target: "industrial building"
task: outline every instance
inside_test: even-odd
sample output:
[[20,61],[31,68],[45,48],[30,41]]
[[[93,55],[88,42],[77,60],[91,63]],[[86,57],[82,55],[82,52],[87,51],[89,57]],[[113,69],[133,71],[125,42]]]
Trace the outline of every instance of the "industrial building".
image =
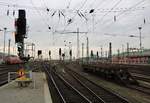
[[150,49],[145,49],[141,51],[137,51],[127,52],[129,53],[125,52],[115,55],[113,55],[112,60],[113,63],[117,63],[128,64],[150,64]]

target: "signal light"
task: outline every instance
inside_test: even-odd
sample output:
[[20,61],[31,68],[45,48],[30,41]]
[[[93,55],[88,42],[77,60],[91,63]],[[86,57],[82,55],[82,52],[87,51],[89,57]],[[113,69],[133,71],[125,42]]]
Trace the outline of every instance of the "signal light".
[[18,42],[22,43],[23,42],[23,38],[22,35],[20,35],[16,34],[16,31],[15,34],[15,43],[20,43]]
[[70,50],[70,52],[69,53],[71,57],[72,55],[72,50]]
[[42,50],[38,50],[38,56],[42,54]]
[[91,51],[91,57],[93,57],[94,56],[93,51],[92,49]]
[[18,49],[19,53],[22,49],[21,46],[19,46]]
[[25,37],[26,31],[26,17],[25,10],[19,10],[18,17],[19,18],[15,20],[15,30],[16,28],[15,37],[15,42],[17,43],[21,42],[19,43],[23,43]]
[[49,56],[51,56],[51,51],[49,51]]
[[24,18],[18,18],[17,21],[17,34],[20,35],[25,35],[26,33],[26,19]]
[[59,56],[61,56],[61,48],[59,48]]
[[26,18],[26,15],[25,10],[20,9],[18,14],[19,18]]

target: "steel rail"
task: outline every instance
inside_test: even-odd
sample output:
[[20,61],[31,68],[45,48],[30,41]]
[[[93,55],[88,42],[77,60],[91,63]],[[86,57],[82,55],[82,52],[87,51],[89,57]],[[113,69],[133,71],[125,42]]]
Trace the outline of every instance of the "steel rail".
[[[89,91],[97,98],[103,103],[106,103],[104,100],[95,93],[94,92],[93,90],[92,90],[83,83],[79,80],[81,79],[79,79],[74,75],[71,73],[69,73],[72,77],[84,87]],[[69,72],[68,70],[67,72]]]
[[[74,75],[78,75],[79,76],[78,79],[80,76],[80,79],[82,78],[88,81],[92,84],[99,88],[100,88],[109,93],[112,95],[116,96],[119,100],[120,97],[120,99],[125,102],[122,103],[130,103],[127,99],[123,97],[118,94],[111,91],[107,89],[102,86],[97,85],[97,84],[90,80],[81,75],[76,72],[72,70],[68,67],[66,67],[67,69],[68,70],[72,72],[73,72]],[[102,100],[105,101],[107,100]],[[81,81],[82,80],[80,80],[80,81]],[[107,103],[107,102],[106,101],[106,103]]]
[[56,83],[53,78],[50,74],[47,69],[45,69],[48,75],[49,79],[51,79],[51,80],[57,91],[60,96],[61,100],[62,98],[63,103],[67,103],[66,102],[58,88],[56,84]]
[[[81,98],[84,99],[84,101],[86,101],[87,103],[93,103],[81,93],[76,89],[69,83],[66,80],[63,79],[63,77],[60,76],[61,76],[54,72],[54,71],[51,71],[52,72],[52,74],[50,74],[50,72],[47,70],[47,72],[49,72],[49,75],[51,75],[52,77],[54,76],[54,75],[57,76],[61,81],[67,85],[67,87],[71,88],[73,91],[76,92]],[[62,98],[62,96],[65,102],[64,103],[66,103],[66,100],[65,99],[59,88],[58,88],[57,83],[55,81],[57,80],[54,80],[54,77],[53,80],[55,82],[55,85],[57,86],[58,89],[57,89],[59,92]],[[53,75],[53,76],[52,76]]]

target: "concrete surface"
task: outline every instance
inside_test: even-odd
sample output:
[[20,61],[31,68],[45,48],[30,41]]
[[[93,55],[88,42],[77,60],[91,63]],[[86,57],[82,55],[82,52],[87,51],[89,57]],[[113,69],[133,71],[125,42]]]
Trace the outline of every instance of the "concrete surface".
[[5,85],[1,87],[0,88],[0,103],[52,103],[52,100],[50,95],[49,90],[47,83],[46,78],[44,73],[33,73],[33,78],[35,78],[35,87],[34,89],[32,85],[31,85],[28,87],[18,87],[18,84],[16,82],[12,82]]

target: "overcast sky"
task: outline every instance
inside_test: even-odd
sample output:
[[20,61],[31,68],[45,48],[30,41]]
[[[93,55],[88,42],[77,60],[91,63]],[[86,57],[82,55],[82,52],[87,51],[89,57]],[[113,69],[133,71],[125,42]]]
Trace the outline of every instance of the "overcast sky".
[[[28,37],[27,42],[36,43],[36,50],[40,49],[46,52],[45,58],[48,54],[48,50],[52,50],[52,58],[58,58],[58,47],[64,49],[66,44],[72,43],[72,45],[74,56],[76,56],[76,46],[77,42],[76,35],[71,33],[64,34],[62,33],[67,31],[76,32],[78,27],[80,32],[88,32],[80,34],[80,49],[82,43],[86,44],[86,37],[89,37],[90,50],[94,50],[94,52],[99,51],[102,45],[105,51],[107,51],[109,42],[112,42],[113,52],[114,54],[118,48],[122,49],[122,44],[126,49],[126,43],[129,42],[131,47],[139,48],[139,32],[138,27],[141,26],[142,28],[142,46],[145,48],[150,48],[149,42],[150,38],[150,0],[0,0],[0,29],[7,27],[9,31],[14,31],[14,19],[18,17],[17,10],[20,9],[26,9],[27,26],[29,26]],[[11,43],[12,47],[15,47],[14,38],[12,32],[7,32],[7,42],[9,38],[13,41]],[[3,31],[0,31],[0,46],[1,52],[3,47]],[[71,18],[72,22],[69,25],[67,21]],[[93,13],[89,13],[91,9],[95,9]],[[13,11],[15,11],[15,15],[13,17]],[[130,35],[137,36],[131,38]],[[9,15],[6,14],[9,9]],[[48,29],[48,26],[50,26],[51,30]],[[66,42],[65,44],[64,39]]]

